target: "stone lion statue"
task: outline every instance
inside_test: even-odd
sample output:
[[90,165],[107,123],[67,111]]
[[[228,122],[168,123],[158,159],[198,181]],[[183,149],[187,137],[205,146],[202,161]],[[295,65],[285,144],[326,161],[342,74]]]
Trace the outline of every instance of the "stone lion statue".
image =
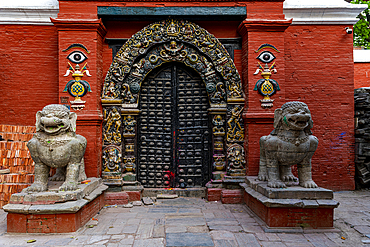
[[297,181],[298,179],[291,173],[291,166],[297,164],[299,181],[299,185],[306,188],[314,188],[318,187],[312,179],[311,168],[311,159],[318,146],[318,139],[312,135],[310,130],[313,126],[313,122],[311,118],[311,114],[306,104],[298,101],[286,102],[280,109],[276,109],[274,115],[274,130],[267,136],[260,137],[260,161],[258,179],[262,181],[268,181],[268,186],[274,188],[283,188],[287,185],[283,182]]
[[52,104],[44,107],[42,111],[38,111],[36,115],[36,132],[31,140],[27,144],[32,158],[35,164],[35,174],[34,183],[29,187],[24,189],[23,192],[39,192],[47,190],[50,167],[57,168],[56,173],[50,180],[66,180],[60,187],[58,191],[65,191],[77,189],[78,182],[86,179],[83,157],[86,149],[87,140],[84,137],[75,133],[76,129],[76,124],[77,114],[69,111],[64,105]]

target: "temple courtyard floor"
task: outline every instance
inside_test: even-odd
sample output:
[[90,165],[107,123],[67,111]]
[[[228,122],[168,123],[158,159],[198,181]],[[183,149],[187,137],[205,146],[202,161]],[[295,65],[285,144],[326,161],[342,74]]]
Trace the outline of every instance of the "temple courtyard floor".
[[266,230],[264,223],[243,204],[222,204],[218,202],[208,202],[203,199],[182,197],[175,199],[165,199],[157,200],[154,205],[138,206],[127,208],[120,206],[109,206],[104,208],[85,225],[76,232],[59,234],[6,234],[6,213],[1,209],[0,214],[0,246],[96,246],[116,247],[121,246],[147,247],[164,246],[218,246],[222,247],[233,246],[247,247],[262,246],[274,247],[283,246],[292,246],[296,247],[311,246],[370,246],[370,190],[335,192],[334,199],[340,202],[340,206],[334,212],[334,229],[326,230],[300,229],[293,229],[282,231],[276,230],[272,231]]

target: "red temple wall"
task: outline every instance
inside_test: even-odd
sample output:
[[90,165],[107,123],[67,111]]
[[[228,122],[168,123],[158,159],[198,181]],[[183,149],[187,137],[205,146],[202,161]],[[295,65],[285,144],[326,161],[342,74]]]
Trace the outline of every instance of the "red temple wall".
[[285,34],[285,52],[286,66],[285,71],[286,89],[286,101],[300,100],[306,103],[311,112],[314,125],[312,132],[319,140],[319,146],[312,160],[313,179],[322,187],[337,190],[351,190],[355,188],[354,143],[354,104],[353,93],[354,81],[352,36],[343,31],[346,26],[331,26],[327,25],[307,26],[300,26],[296,25],[288,28]]
[[45,105],[58,103],[58,46],[57,33],[54,26],[20,25],[0,25],[0,62],[1,66],[0,81],[1,82],[0,91],[1,97],[0,106],[1,111],[0,118],[0,124],[23,125],[34,125],[36,112],[42,109]]
[[370,87],[370,63],[362,62],[360,63],[354,63],[354,87],[355,89],[363,87]]

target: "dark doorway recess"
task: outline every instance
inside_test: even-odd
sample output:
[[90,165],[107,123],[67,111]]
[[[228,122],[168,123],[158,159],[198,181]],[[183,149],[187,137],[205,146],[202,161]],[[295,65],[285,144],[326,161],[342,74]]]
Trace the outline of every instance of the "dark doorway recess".
[[138,142],[138,179],[144,187],[202,187],[209,181],[211,136],[208,112],[209,105],[207,92],[202,79],[194,70],[179,63],[172,63],[161,67],[151,72],[142,83],[139,104],[141,114],[139,119]]

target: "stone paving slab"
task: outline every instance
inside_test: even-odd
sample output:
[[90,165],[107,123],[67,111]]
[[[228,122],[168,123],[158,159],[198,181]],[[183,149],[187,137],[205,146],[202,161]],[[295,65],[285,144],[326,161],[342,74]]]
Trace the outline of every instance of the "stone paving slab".
[[214,244],[211,237],[209,233],[169,233],[167,234],[166,235],[166,242],[168,247],[173,246],[214,246]]
[[[370,234],[370,191],[334,192],[334,199],[341,203],[339,208],[335,209],[335,229],[315,231],[315,229],[295,229],[285,230],[275,233],[264,231],[262,221],[243,204],[222,204],[218,202],[210,202],[197,198],[181,198],[164,200],[159,200],[152,205],[139,206],[131,208],[118,207],[107,207],[103,209],[95,216],[98,220],[91,220],[83,227],[74,233],[54,234],[6,234],[6,215],[5,211],[0,211],[0,246],[43,246],[47,247],[56,246],[80,247],[91,246],[117,247],[148,246],[218,246],[222,247],[263,246],[273,247],[285,246],[303,247],[340,246],[369,246]],[[36,239],[35,243],[25,243],[31,239]]]

